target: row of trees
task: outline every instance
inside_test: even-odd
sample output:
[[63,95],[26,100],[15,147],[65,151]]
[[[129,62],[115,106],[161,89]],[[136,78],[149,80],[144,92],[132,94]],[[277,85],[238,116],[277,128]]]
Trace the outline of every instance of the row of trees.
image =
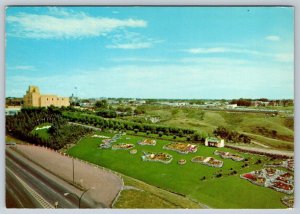
[[244,143],[248,144],[251,143],[251,138],[246,135],[242,134],[237,133],[239,132],[227,130],[225,127],[219,126],[221,127],[216,127],[218,128],[214,130],[213,134],[217,136],[219,136],[224,139],[230,142],[235,143]]
[[161,132],[165,135],[170,135],[185,136],[192,135],[196,133],[194,130],[160,125],[148,124],[139,123],[128,121],[119,120],[113,119],[107,119],[100,117],[92,115],[84,115],[79,112],[67,112],[67,111],[63,113],[63,116],[67,119],[73,122],[78,122],[91,125],[102,128],[106,128],[118,130],[133,130],[131,131],[137,130],[140,132],[145,132],[149,131],[150,133],[157,134]]
[[[17,138],[37,145],[41,145],[49,147],[57,150],[63,147],[67,144],[71,143],[75,143],[84,135],[91,132],[91,130],[84,127],[71,125],[67,124],[67,122],[62,116],[61,110],[53,107],[49,107],[48,109],[44,108],[32,108],[22,109],[20,113],[16,115],[6,117],[6,133],[7,133]],[[48,130],[49,134],[49,138],[42,138],[36,133],[31,131],[38,125],[43,123],[51,123],[52,125],[50,129]]]

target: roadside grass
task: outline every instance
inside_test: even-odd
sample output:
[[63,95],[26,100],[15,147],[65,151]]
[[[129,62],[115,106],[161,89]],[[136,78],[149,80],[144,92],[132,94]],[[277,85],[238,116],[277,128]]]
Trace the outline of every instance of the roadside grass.
[[136,188],[137,189],[133,189],[123,190],[113,208],[197,208],[195,209],[203,208],[198,203],[191,200],[187,198],[170,192],[156,187],[130,177],[123,175],[122,176],[125,185]]
[[48,139],[50,136],[48,132],[48,129],[42,129],[36,130],[36,128],[40,128],[46,126],[53,125],[50,123],[43,123],[39,125],[34,128],[31,132],[33,134],[37,134],[40,138],[44,139]]
[[[130,143],[134,144],[138,154],[130,154],[128,150],[98,149],[102,139],[89,137],[84,138],[75,146],[68,150],[68,154],[102,166],[113,170],[125,175],[142,181],[146,183],[168,191],[182,195],[215,208],[285,208],[280,200],[285,194],[266,188],[256,186],[245,180],[239,178],[239,174],[255,170],[261,169],[265,163],[271,160],[264,156],[242,153],[241,155],[249,159],[248,167],[242,167],[245,162],[238,162],[228,159],[223,159],[213,154],[216,148],[202,146],[200,144],[197,153],[184,155],[173,151],[161,149],[164,145],[171,142],[166,140],[157,140],[156,146],[141,146],[136,143],[145,137],[126,135],[121,137],[116,143]],[[172,155],[173,159],[170,164],[166,164],[155,162],[144,162],[141,158],[144,152],[164,152]],[[224,163],[223,168],[215,168],[191,162],[192,158],[197,155],[213,157],[223,161]],[[117,205],[120,206],[131,206],[133,203],[134,193],[138,197],[143,196],[148,197],[143,193],[136,193],[133,191],[126,191],[120,199],[124,196],[129,195],[131,202],[126,205]],[[181,159],[186,159],[187,163],[183,166],[176,163]],[[233,153],[237,153],[236,151],[226,148],[219,148],[218,150],[225,151],[229,151]],[[100,135],[112,136],[112,133],[96,132]],[[259,158],[263,162],[260,164],[255,164]],[[223,175],[219,178],[215,177],[218,173]],[[234,171],[238,173],[235,175],[229,175]],[[170,206],[164,202],[161,206]],[[149,203],[149,207],[153,206]]]

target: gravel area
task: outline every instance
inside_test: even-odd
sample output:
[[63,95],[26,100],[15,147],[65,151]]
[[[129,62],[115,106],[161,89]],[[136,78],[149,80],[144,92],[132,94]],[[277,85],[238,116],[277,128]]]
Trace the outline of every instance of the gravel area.
[[[95,165],[76,159],[74,159],[74,179],[75,183],[81,185],[85,189],[95,187],[95,189],[89,190],[86,194],[90,196],[92,199],[101,203],[106,207],[111,207],[114,200],[123,187],[123,181],[121,177],[107,169],[104,169]],[[14,148],[28,158],[39,165],[57,175],[67,181],[72,182],[73,180],[73,169],[72,158],[68,156],[47,148],[37,146],[29,145],[18,145]]]

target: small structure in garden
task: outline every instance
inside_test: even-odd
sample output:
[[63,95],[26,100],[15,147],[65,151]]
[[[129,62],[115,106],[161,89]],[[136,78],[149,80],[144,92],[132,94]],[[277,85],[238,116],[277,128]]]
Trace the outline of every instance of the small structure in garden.
[[132,144],[118,143],[120,144],[116,144],[112,146],[112,150],[117,150],[121,149],[125,150],[130,149],[134,147],[134,145]]
[[197,150],[197,146],[193,144],[183,143],[168,143],[170,144],[166,144],[163,148],[163,149],[172,150],[182,154],[195,153]]
[[222,158],[227,159],[231,159],[235,161],[243,161],[244,159],[243,157],[235,154],[231,154],[230,152],[225,152],[216,150],[214,153],[216,155],[220,155]]
[[254,171],[240,175],[240,177],[249,181],[254,184],[270,188],[280,192],[283,192],[287,194],[292,194],[294,191],[294,184],[293,186],[294,180],[294,176],[291,174],[287,172],[280,170],[272,168],[265,168],[263,169]]
[[152,139],[144,139],[144,140],[137,143],[140,145],[148,145],[155,146],[156,144],[156,140]]
[[265,164],[265,166],[270,167],[283,167],[288,169],[292,171],[294,171],[294,159],[286,159],[288,160],[284,160],[279,162],[274,162],[269,164]]
[[281,200],[283,204],[290,208],[293,208],[294,204],[294,196],[284,196]]
[[180,159],[178,162],[179,165],[183,165],[186,164],[186,160],[184,159]]
[[131,151],[130,149],[130,154],[136,154],[137,152],[137,150],[136,149],[132,149]]
[[223,161],[221,161],[211,157],[197,156],[195,157],[190,161],[197,163],[200,163],[208,166],[215,167],[222,167],[223,165]]
[[224,139],[220,139],[215,137],[207,137],[205,140],[205,146],[213,147],[217,147],[220,148],[225,146],[225,144]]
[[143,161],[147,161],[160,162],[167,164],[171,162],[173,158],[172,155],[170,155],[166,153],[148,153],[144,152],[144,156],[143,154],[142,159]]

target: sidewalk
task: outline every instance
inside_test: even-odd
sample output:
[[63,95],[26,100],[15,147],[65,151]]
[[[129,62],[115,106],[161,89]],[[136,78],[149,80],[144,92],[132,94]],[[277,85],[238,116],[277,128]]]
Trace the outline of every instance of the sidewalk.
[[[123,187],[123,181],[120,176],[109,170],[88,163],[78,159],[74,159],[74,180],[76,184],[81,186],[85,189],[95,187],[95,190],[87,192],[90,197],[96,201],[100,202],[106,207],[111,207],[114,200]],[[29,159],[36,163],[65,180],[71,183],[73,182],[73,167],[72,158],[68,156],[47,148],[31,145],[19,145],[14,148],[21,153]]]

